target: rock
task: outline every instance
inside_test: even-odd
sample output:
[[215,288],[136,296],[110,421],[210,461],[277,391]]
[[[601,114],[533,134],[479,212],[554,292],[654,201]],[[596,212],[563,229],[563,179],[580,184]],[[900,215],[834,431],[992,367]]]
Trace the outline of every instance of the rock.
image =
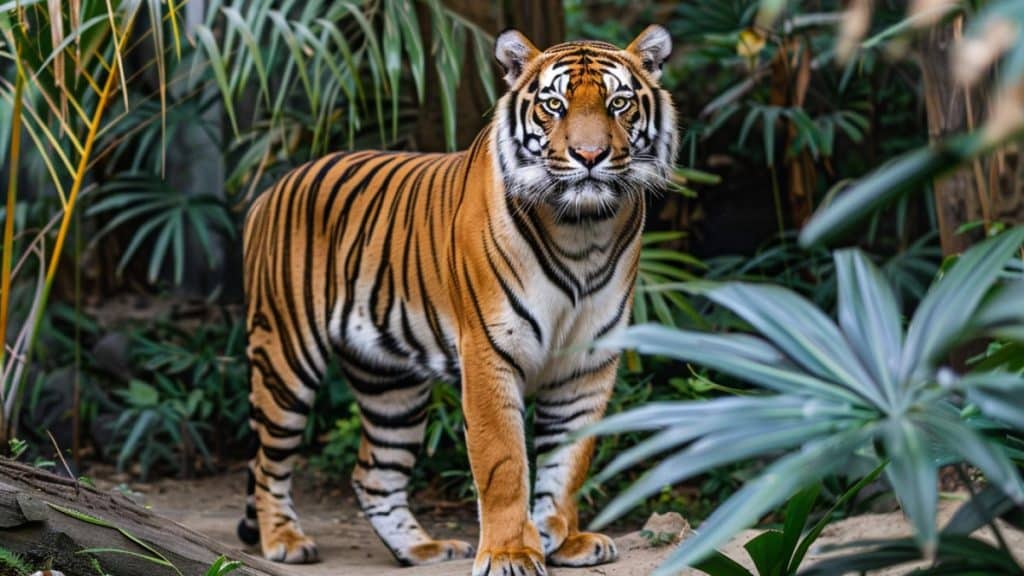
[[58,462],[56,468],[59,474],[66,474],[53,447],[53,442],[45,432],[50,431],[57,445],[67,455],[72,446],[73,436],[74,387],[76,374],[73,366],[65,366],[47,374],[36,395],[26,394],[22,409],[22,434],[37,452],[32,453],[36,456]]
[[93,347],[92,354],[96,365],[101,369],[118,378],[130,379],[132,372],[133,363],[131,355],[131,338],[126,334],[119,332],[108,332],[100,338]]
[[668,512],[663,514],[655,513],[649,518],[641,530],[650,531],[656,533],[670,533],[681,537],[690,531],[690,524],[678,512]]
[[642,529],[617,539],[618,547],[628,550],[635,550],[647,548],[656,548],[675,544],[689,536],[691,528],[688,522],[677,512],[668,512],[663,514],[655,513],[649,518]]

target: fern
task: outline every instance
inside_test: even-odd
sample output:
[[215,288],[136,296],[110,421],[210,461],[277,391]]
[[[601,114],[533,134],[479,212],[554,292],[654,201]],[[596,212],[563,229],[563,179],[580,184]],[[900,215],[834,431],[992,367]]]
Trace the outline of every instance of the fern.
[[0,576],[27,576],[34,571],[25,561],[21,556],[0,546]]

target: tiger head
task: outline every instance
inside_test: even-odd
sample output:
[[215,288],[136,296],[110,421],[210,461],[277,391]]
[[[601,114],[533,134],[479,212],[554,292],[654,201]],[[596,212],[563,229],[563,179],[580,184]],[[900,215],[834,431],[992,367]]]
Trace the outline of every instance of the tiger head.
[[670,94],[658,84],[662,66],[671,52],[671,39],[664,27],[649,26],[625,50],[601,41],[577,41],[557,45],[541,52],[522,33],[510,29],[496,39],[496,58],[503,67],[509,89],[495,107],[495,147],[507,193],[527,205],[549,203],[560,217],[575,219],[601,219],[614,215],[623,198],[663,189],[677,149],[676,118]]

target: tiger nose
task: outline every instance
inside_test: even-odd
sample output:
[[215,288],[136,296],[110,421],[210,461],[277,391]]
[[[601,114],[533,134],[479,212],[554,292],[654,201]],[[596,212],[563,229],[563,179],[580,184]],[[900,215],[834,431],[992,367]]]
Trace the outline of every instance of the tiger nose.
[[586,145],[582,146],[571,147],[569,150],[571,156],[579,162],[588,168],[592,168],[602,161],[608,154],[608,148],[599,146],[589,146]]

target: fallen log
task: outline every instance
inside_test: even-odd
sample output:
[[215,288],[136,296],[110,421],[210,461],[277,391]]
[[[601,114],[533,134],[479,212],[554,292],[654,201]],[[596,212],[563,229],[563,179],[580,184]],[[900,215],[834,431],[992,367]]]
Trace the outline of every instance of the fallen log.
[[140,506],[123,494],[103,492],[77,481],[5,458],[0,458],[0,548],[19,555],[31,566],[59,571],[68,576],[165,576],[203,576],[220,555],[244,564],[230,574],[244,576],[284,576],[273,564],[210,539]]

